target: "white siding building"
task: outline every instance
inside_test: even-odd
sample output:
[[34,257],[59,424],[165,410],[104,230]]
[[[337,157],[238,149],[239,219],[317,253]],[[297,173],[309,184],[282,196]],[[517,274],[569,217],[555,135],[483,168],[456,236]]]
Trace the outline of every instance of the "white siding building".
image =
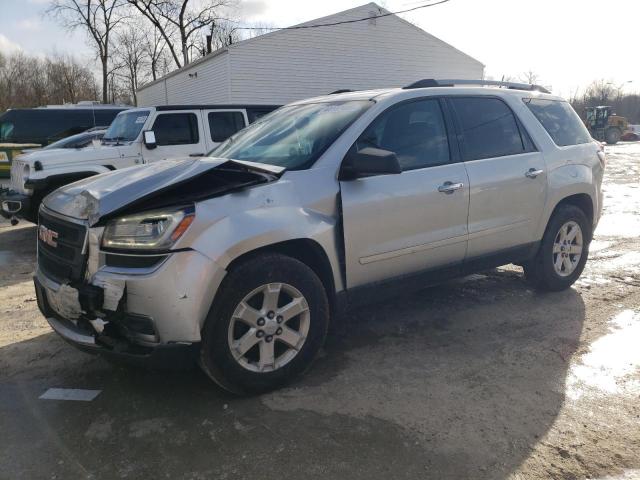
[[[366,89],[402,86],[423,78],[445,78],[478,79],[483,78],[484,64],[397,16],[390,16],[331,26],[276,31],[234,44],[214,52],[139,89],[138,104],[142,106],[172,104],[283,104],[309,97],[326,94],[339,89]],[[365,5],[302,24],[304,26],[339,22],[377,16],[388,12],[374,3]]]

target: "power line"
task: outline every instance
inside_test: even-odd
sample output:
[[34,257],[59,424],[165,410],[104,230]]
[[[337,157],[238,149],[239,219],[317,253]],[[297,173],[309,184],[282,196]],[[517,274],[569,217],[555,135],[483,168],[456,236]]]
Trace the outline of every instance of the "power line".
[[407,9],[378,15],[369,17],[322,24],[293,26],[289,27],[234,27],[238,30],[258,30],[262,31],[267,30],[288,30],[305,29],[316,28],[340,25],[372,20],[398,14],[405,13],[425,8],[434,6],[448,2],[449,0],[440,0],[435,2]]

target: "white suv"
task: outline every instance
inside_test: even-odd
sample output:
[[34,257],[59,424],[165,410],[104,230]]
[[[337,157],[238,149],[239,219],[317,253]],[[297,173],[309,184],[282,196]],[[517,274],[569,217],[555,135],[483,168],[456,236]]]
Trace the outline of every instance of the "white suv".
[[57,147],[37,150],[15,158],[11,166],[11,190],[0,194],[0,215],[10,219],[14,225],[20,217],[35,223],[40,202],[47,194],[60,187],[81,179],[122,168],[177,157],[189,156],[200,157],[258,118],[274,110],[278,106],[262,105],[170,105],[129,109],[118,114],[102,137],[102,142],[73,149]]
[[541,290],[567,289],[581,274],[601,209],[604,154],[567,102],[530,85],[498,83],[499,88],[454,85],[485,82],[424,80],[404,88],[341,93],[294,103],[273,112],[220,145],[210,156],[129,168],[71,184],[48,196],[40,209],[38,267],[35,281],[39,306],[55,331],[82,349],[147,361],[188,351],[196,355],[205,372],[222,387],[237,393],[259,392],[278,387],[307,368],[323,344],[330,321],[338,319],[344,308],[482,269],[509,263],[523,265],[526,277]]

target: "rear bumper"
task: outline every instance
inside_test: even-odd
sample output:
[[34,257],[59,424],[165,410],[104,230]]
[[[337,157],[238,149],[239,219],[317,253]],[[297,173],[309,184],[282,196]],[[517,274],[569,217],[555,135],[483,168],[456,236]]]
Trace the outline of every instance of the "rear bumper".
[[[109,329],[105,328],[99,333],[88,318],[81,318],[74,321],[63,318],[54,311],[49,302],[47,292],[50,287],[45,285],[36,275],[34,282],[38,307],[47,320],[52,329],[66,341],[82,351],[93,354],[97,354],[134,365],[149,367],[179,369],[191,367],[196,360],[200,345],[199,342],[191,343],[174,343],[153,345],[137,343],[123,335],[116,333],[116,329]],[[79,297],[84,294],[80,292]]]
[[15,216],[30,219],[34,218],[34,212],[32,212],[32,199],[30,195],[21,194],[11,190],[0,193],[0,215],[6,218],[10,218]]

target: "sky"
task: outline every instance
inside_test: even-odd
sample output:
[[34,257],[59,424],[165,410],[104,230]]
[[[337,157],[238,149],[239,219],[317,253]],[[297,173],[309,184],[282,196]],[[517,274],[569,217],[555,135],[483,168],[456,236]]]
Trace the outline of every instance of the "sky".
[[[553,92],[567,97],[597,79],[605,79],[629,92],[640,91],[640,42],[636,36],[640,23],[640,0],[619,0],[614,2],[601,0],[451,0],[447,3],[399,15],[484,63],[486,76],[501,79],[503,75],[518,78],[529,70],[539,75],[539,83],[553,87]],[[44,55],[53,53],[72,54],[83,61],[92,62],[92,53],[82,32],[68,32],[44,13],[49,0],[0,0],[0,52],[21,50],[29,54]],[[320,2],[305,0],[243,0],[233,15],[250,24],[289,26],[364,4],[366,0],[324,0]],[[427,0],[379,0],[378,4],[391,11],[403,10],[424,4]]]

